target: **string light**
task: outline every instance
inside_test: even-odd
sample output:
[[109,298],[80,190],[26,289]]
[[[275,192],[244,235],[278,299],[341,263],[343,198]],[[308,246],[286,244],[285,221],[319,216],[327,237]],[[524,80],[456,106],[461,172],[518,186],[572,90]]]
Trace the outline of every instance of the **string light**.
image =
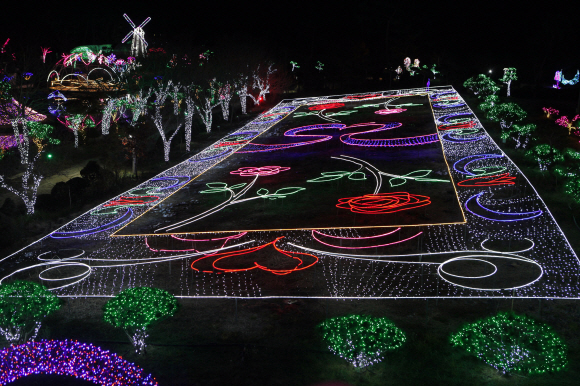
[[386,318],[379,318],[363,315],[351,315],[327,319],[316,327],[322,332],[322,340],[327,344],[330,351],[351,363],[354,367],[361,368],[381,362],[387,352],[400,348],[406,340],[406,335],[402,330],[395,326],[393,322]]
[[26,341],[35,339],[42,324],[42,321],[46,316],[60,308],[60,303],[57,297],[48,291],[44,286],[37,283],[25,281],[16,281],[11,283],[7,283],[0,285],[0,331],[8,342],[13,343],[21,343]]
[[23,200],[27,211],[27,215],[32,215],[34,212],[34,208],[36,201],[38,188],[43,176],[34,169],[41,153],[39,151],[32,161],[27,163],[26,169],[21,178],[22,184],[20,190],[7,184],[3,175],[0,175],[0,186],[8,190]]
[[567,365],[566,346],[563,341],[553,330],[550,326],[536,321],[529,317],[505,313],[501,313],[496,316],[486,318],[462,327],[459,331],[451,336],[450,341],[453,346],[462,348],[504,374],[511,373],[529,374],[562,371]]
[[[92,245],[83,256],[58,250],[66,240],[52,239],[52,256],[67,259],[65,263],[40,261],[35,244],[3,259],[4,264],[19,260],[18,269],[8,269],[1,281],[19,274],[32,274],[39,267],[42,278],[58,279],[50,289],[59,296],[91,297],[110,296],[129,286],[166,286],[167,266],[172,261],[171,292],[180,297],[211,298],[238,297],[242,298],[271,297],[370,299],[393,298],[457,298],[474,297],[509,298],[577,298],[579,291],[576,276],[580,265],[572,249],[543,202],[524,175],[487,135],[479,120],[452,87],[434,86],[427,93],[425,88],[286,100],[257,119],[168,170],[86,213],[57,230],[81,246],[88,242]],[[486,135],[480,140],[468,142],[441,141],[429,148],[432,153],[441,147],[441,167],[410,171],[378,159],[395,156],[391,149],[378,147],[354,157],[354,148],[333,140],[325,143],[338,151],[320,165],[310,161],[320,146],[300,149],[308,151],[310,169],[301,182],[327,183],[328,189],[341,189],[351,183],[357,193],[340,195],[334,198],[384,193],[389,187],[381,183],[386,177],[392,187],[406,182],[409,192],[430,196],[435,204],[433,181],[454,185],[435,189],[445,191],[446,205],[457,214],[446,215],[444,224],[436,211],[448,208],[429,204],[415,211],[428,219],[410,223],[388,223],[364,224],[360,218],[387,217],[391,214],[369,215],[357,214],[334,207],[335,201],[329,203],[330,215],[350,216],[349,222],[330,221],[323,226],[305,219],[297,226],[282,231],[267,222],[262,228],[241,222],[226,230],[209,222],[192,227],[197,234],[190,234],[183,228],[153,233],[153,229],[161,229],[182,218],[193,216],[209,208],[211,199],[228,192],[217,193],[212,198],[198,190],[231,189],[235,194],[245,189],[256,176],[238,177],[229,173],[240,167],[274,165],[286,167],[294,149],[288,148],[282,153],[237,154],[258,142],[286,144],[295,139],[281,135],[296,127],[295,115],[316,112],[309,119],[328,125],[325,120],[341,117],[325,110],[309,110],[313,105],[344,103],[337,113],[350,112],[349,124],[377,119],[379,124],[390,123],[387,117],[374,113],[379,109],[406,108],[398,120],[405,123],[409,116],[418,122],[433,122],[438,133],[453,132],[456,138]],[[190,262],[208,255],[254,248],[270,243],[283,235],[275,244],[288,253],[305,252],[319,259],[312,269],[301,271],[306,279],[316,277],[320,284],[312,287],[265,288],[260,278],[264,270],[257,268],[224,274],[220,269],[251,268],[254,257],[269,256],[264,248],[254,254],[232,256],[218,261],[213,268],[211,259],[195,264],[200,271],[191,270]],[[506,213],[526,213],[542,210],[542,215],[523,221],[494,221],[469,213],[463,204],[482,190],[481,205],[497,213],[490,213],[479,207],[475,199],[469,202],[470,209],[489,218],[514,219]],[[136,197],[146,195],[159,196],[158,200],[129,207],[105,205],[122,197]],[[292,269],[298,261],[269,247],[283,266],[259,260],[259,264],[271,270]],[[197,179],[214,167],[220,175],[217,183]],[[293,169],[278,174],[294,182],[303,177]],[[130,209],[132,218],[119,226],[113,222]],[[150,228],[131,222],[145,215]],[[352,169],[331,166],[338,160],[351,164]],[[319,140],[331,134],[327,131],[304,139]],[[400,231],[388,236],[373,238],[368,236],[388,233],[399,226]],[[180,176],[179,181],[197,181],[194,185],[161,178]],[[354,124],[351,131],[380,127]],[[253,231],[224,243],[228,235],[238,235],[249,230]],[[298,256],[303,262],[307,266],[314,258]],[[473,278],[458,276],[469,269]],[[264,181],[277,180],[279,176],[264,176]],[[189,216],[174,218],[176,214],[189,212]],[[513,262],[518,269],[505,270]],[[369,246],[382,249],[371,253]],[[526,246],[510,248],[509,243]],[[241,200],[261,195],[245,195]],[[275,210],[284,213],[283,204]],[[206,242],[178,240],[216,240]],[[340,131],[341,125],[330,129]],[[400,148],[402,157],[407,149]],[[336,131],[331,137],[340,138]],[[74,265],[55,269],[64,264]],[[311,136],[313,132],[298,133]]]
[[20,345],[12,345],[0,351],[0,383],[5,384],[11,383],[21,378],[34,374],[55,374],[73,377],[101,385],[129,385],[157,386],[158,384],[150,374],[146,375],[143,369],[132,363],[126,361],[116,354],[111,353],[91,344],[81,343],[77,341],[43,340],[39,342],[30,342]]
[[507,84],[507,95],[509,98],[510,94],[510,90],[511,82],[517,80],[516,68],[510,67],[502,69],[504,70],[504,76],[499,80]]
[[174,296],[164,290],[158,288],[142,287],[124,289],[116,296],[107,302],[103,309],[103,317],[104,321],[113,325],[113,326],[123,328],[131,340],[137,354],[144,354],[146,346],[145,340],[148,335],[146,331],[150,324],[161,319],[174,315],[178,308],[178,303]]

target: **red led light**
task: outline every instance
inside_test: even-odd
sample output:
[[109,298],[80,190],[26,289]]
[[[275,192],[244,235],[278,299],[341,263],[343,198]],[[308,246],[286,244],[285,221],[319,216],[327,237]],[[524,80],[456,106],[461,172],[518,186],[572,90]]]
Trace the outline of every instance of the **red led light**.
[[156,201],[160,198],[157,196],[122,196],[117,200],[113,200],[107,204],[103,205],[104,207],[123,206],[131,206],[144,205],[151,202]]
[[502,185],[514,185],[515,176],[509,176],[509,173],[502,173],[502,174],[486,176],[476,177],[461,181],[457,184],[458,186],[469,187],[480,187]]
[[[272,242],[255,247],[241,250],[210,254],[196,260],[191,264],[191,268],[197,271],[206,272],[212,272],[205,269],[200,269],[195,266],[203,263],[210,264],[215,269],[214,273],[248,271],[254,269],[260,269],[278,275],[286,275],[296,271],[307,269],[317,263],[318,258],[312,254],[297,252],[291,252],[280,249],[276,246],[276,242],[285,237],[283,236],[277,238]],[[275,251],[291,259],[289,261],[294,267],[285,269],[279,268],[272,268],[265,265],[271,263],[274,259],[269,257],[261,264],[254,260],[258,257],[251,258],[252,254],[269,246],[273,247]]]
[[310,107],[309,106],[309,110],[314,111],[330,109],[338,108],[346,106],[342,103],[330,103],[328,104],[321,104]]
[[357,197],[343,198],[339,199],[339,203],[336,207],[344,209],[348,209],[352,212],[356,213],[371,214],[383,214],[396,212],[405,210],[412,209],[431,204],[430,197],[402,192],[389,193],[369,194]]

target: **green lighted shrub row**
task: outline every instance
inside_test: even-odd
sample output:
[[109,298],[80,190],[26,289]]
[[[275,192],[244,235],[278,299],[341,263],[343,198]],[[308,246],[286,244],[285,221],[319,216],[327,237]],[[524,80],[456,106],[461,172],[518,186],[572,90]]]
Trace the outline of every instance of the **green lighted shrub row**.
[[[512,373],[529,374],[560,371],[567,366],[566,345],[550,326],[536,321],[528,317],[505,313],[501,313],[496,316],[486,318],[466,325],[450,337],[450,341],[453,346],[462,348],[503,373]],[[405,333],[386,318],[378,318],[361,315],[350,315],[328,319],[318,325],[324,341],[328,346],[330,351],[351,363],[355,367],[364,367],[383,361],[385,353],[395,350],[402,346],[406,339]]]

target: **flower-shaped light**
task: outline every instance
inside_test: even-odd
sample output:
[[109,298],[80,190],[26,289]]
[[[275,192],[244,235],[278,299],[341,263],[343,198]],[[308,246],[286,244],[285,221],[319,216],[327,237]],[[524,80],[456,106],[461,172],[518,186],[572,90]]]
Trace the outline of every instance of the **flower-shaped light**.
[[404,210],[412,209],[431,204],[430,197],[421,195],[412,194],[405,192],[395,192],[389,193],[369,194],[357,197],[343,198],[339,199],[339,204],[335,205],[339,208],[348,209],[353,213],[374,214],[380,214],[391,213]]
[[375,114],[385,115],[399,113],[406,111],[408,109],[396,108],[394,109],[383,109],[375,111]]
[[289,170],[291,167],[271,166],[264,166],[260,167],[241,167],[237,170],[229,172],[232,174],[237,174],[244,177],[255,176],[268,176],[277,174],[283,171]]

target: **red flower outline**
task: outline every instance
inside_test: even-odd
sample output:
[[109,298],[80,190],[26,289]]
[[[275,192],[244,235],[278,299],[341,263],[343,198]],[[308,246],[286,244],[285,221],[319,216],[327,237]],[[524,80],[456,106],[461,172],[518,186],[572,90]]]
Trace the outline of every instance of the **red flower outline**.
[[268,176],[277,174],[283,171],[289,170],[291,167],[271,166],[264,166],[260,167],[241,167],[237,170],[229,172],[232,174],[237,174],[243,177],[256,176]]
[[394,192],[390,193],[369,194],[357,197],[341,198],[336,207],[349,210],[354,213],[373,214],[383,214],[396,212],[404,210],[412,209],[431,204],[430,197],[421,195],[413,194],[406,192]]

